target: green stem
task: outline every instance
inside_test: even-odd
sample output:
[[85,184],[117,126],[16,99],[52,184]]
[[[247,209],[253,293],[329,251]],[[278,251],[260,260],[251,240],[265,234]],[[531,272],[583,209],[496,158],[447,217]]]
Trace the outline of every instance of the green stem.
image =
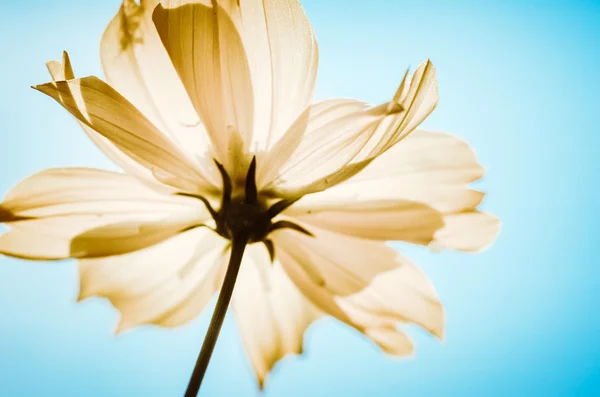
[[202,382],[208,366],[230,303],[243,256],[248,240],[247,236],[237,236],[232,239],[232,245],[228,268],[224,280],[210,324],[185,394],[185,397],[196,397],[200,388]]

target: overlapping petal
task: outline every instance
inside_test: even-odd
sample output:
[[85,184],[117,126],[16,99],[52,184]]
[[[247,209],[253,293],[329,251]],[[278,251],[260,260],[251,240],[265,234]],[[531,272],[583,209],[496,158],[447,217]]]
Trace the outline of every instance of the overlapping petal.
[[252,149],[258,152],[267,151],[285,132],[312,100],[318,65],[318,48],[311,25],[297,0],[239,0],[239,6],[241,31],[251,71],[254,89],[255,119]]
[[427,245],[434,240],[437,231],[444,226],[444,220],[442,214],[425,204],[403,200],[390,201],[380,200],[364,202],[331,203],[306,207],[291,207],[285,214],[308,224],[339,233],[363,238],[379,240],[400,240],[416,244]]
[[190,227],[204,223],[210,216],[199,200],[178,196],[166,195],[149,188],[134,177],[117,173],[91,169],[51,169],[27,178],[9,192],[0,207],[0,221],[8,224],[11,229],[0,237],[0,253],[31,259],[62,259],[72,257],[106,256],[136,250],[160,242]]
[[233,306],[244,345],[256,374],[261,388],[263,387],[269,372],[278,361],[289,354],[301,354],[303,349],[303,338],[305,329],[321,315],[320,311],[304,296],[290,280],[278,261],[272,263],[263,244],[255,244],[247,247],[233,299]]
[[348,136],[363,129],[372,128],[380,115],[368,112],[369,107],[366,103],[350,99],[332,99],[315,103],[306,109],[293,123],[282,138],[275,143],[273,147],[259,162],[257,177],[259,186],[266,188],[289,170],[293,170],[297,174],[302,174],[307,179],[311,180],[321,175],[320,167],[325,167],[331,163],[335,164],[341,162],[336,156],[347,151],[349,146],[362,144],[357,140],[347,140]]
[[221,286],[227,262],[226,249],[228,245],[227,241],[206,228],[198,228],[180,234],[161,243],[139,251],[122,255],[100,258],[80,260],[80,299],[92,296],[106,297],[121,313],[121,320],[118,327],[119,332],[138,325],[149,324],[172,327],[187,323],[201,313],[214,294]]
[[[306,196],[289,210],[288,214],[301,216],[302,220],[310,224],[316,221],[315,225],[339,231],[340,222],[349,223],[351,218],[339,218],[340,213],[346,215],[355,208],[377,207],[377,203],[382,201],[402,203],[407,202],[421,203],[442,213],[445,226],[436,233],[432,247],[474,251],[487,247],[496,237],[500,224],[499,220],[490,215],[477,212],[476,208],[485,194],[470,188],[469,184],[483,176],[484,171],[471,148],[463,141],[451,135],[440,133],[417,130],[380,156],[362,171],[345,182],[325,191]],[[378,219],[378,211],[365,211],[363,219],[354,218],[356,224],[369,225]],[[407,235],[419,236],[422,231],[418,222],[405,222]],[[347,228],[346,232],[366,238],[364,231]],[[399,236],[399,240],[410,241],[405,237]]]
[[217,1],[163,0],[154,10],[153,19],[159,35],[182,82],[212,141],[216,158],[223,163],[233,179],[237,178],[239,163],[245,161],[244,144],[251,140],[254,121],[254,100],[251,75],[242,39],[229,13]]
[[295,150],[279,171],[278,179],[274,182],[275,188],[280,194],[290,197],[297,197],[325,190],[348,179],[362,170],[373,161],[411,133],[437,106],[438,97],[436,73],[432,64],[428,60],[416,70],[410,81],[407,74],[392,101],[374,108],[331,114],[319,114],[315,121],[310,117],[306,131],[300,141],[297,136],[299,130],[292,128],[281,138],[285,145],[296,145]]
[[100,49],[102,64],[107,82],[125,97],[155,125],[184,149],[203,159],[211,159],[212,146],[209,138],[180,80],[162,43],[152,20],[152,13],[159,0],[141,0],[139,3],[133,0],[124,0],[116,16],[110,22],[102,37]]
[[151,171],[158,180],[182,190],[203,193],[214,188],[203,172],[197,167],[196,163],[160,131],[140,112],[132,104],[106,83],[94,76],[63,81],[57,81],[33,87],[53,98],[80,121],[108,139],[124,153]]
[[[112,161],[128,173],[146,181],[151,183],[156,181],[150,170],[137,162],[123,152],[108,139],[91,128],[82,122],[78,122],[88,136],[105,155]],[[51,61],[46,64],[54,82],[59,81],[71,80],[75,78],[68,53],[64,51],[62,61]]]
[[443,310],[433,286],[415,266],[382,243],[346,236],[310,227],[316,238],[284,230],[276,232],[273,238],[277,246],[277,255],[289,277],[312,303],[323,311],[352,326],[372,339],[386,352],[396,355],[411,354],[412,342],[396,327],[400,323],[415,323],[438,337],[443,336]]

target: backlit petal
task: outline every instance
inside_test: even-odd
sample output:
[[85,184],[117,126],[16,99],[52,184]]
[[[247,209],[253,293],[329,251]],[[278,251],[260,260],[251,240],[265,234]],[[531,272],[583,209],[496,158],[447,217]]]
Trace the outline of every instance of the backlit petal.
[[176,326],[186,323],[200,314],[215,292],[221,287],[227,258],[224,254],[228,242],[206,228],[199,228],[178,235],[160,244],[135,252],[123,255],[101,258],[80,260],[80,299],[92,296],[107,297],[122,315],[118,328],[118,332],[141,324],[154,324],[164,326]]
[[[343,115],[314,127],[310,121],[303,137],[293,154],[280,170],[275,189],[285,196],[294,197],[322,191],[348,179],[362,170],[377,158],[410,134],[436,107],[438,99],[436,73],[432,64],[428,61],[419,67],[409,82],[407,74],[392,101],[374,108]],[[281,139],[297,142],[299,141],[285,136]],[[291,129],[285,135],[299,133]]]
[[279,176],[285,175],[287,171],[292,171],[296,174],[301,174],[307,179],[318,178],[320,166],[332,162],[336,163],[341,160],[336,156],[348,149],[341,143],[350,130],[354,131],[361,126],[368,128],[378,117],[367,112],[369,106],[365,103],[349,99],[333,99],[315,103],[305,110],[294,122],[282,138],[275,143],[273,147],[258,164],[258,185],[265,188]]
[[440,338],[443,333],[443,310],[433,286],[418,268],[384,244],[342,235],[311,227],[310,231],[315,234],[315,238],[291,231],[282,230],[273,234],[279,259],[289,276],[307,298],[323,311],[347,323],[371,338],[388,353],[398,355],[410,354],[412,350],[410,342],[396,327],[399,323],[415,323]]
[[52,97],[80,121],[111,141],[130,157],[150,170],[156,178],[170,185],[183,190],[195,192],[204,192],[212,187],[191,159],[163,134],[128,101],[111,87],[96,77],[85,78],[53,82],[33,87]]
[[[91,128],[82,122],[78,122],[88,136],[107,157],[129,174],[149,182],[155,182],[155,178],[152,175],[151,171],[132,159],[123,152],[108,139]],[[63,53],[62,61],[51,61],[46,64],[54,82],[75,79],[75,77],[67,51]]]
[[324,204],[320,206],[304,207],[293,207],[285,212],[286,216],[291,216],[305,223],[336,232],[363,238],[381,240],[399,240],[422,245],[428,245],[434,238],[435,233],[444,226],[443,215],[425,204],[408,201],[378,201],[338,203]]
[[101,256],[136,250],[163,240],[191,226],[201,224],[210,217],[200,201],[189,198],[162,194],[147,187],[135,178],[127,175],[92,169],[54,169],[42,172],[26,179],[10,191],[0,207],[0,221],[8,224],[10,230],[0,237],[0,252],[7,255],[32,259],[62,259],[72,257]]
[[[500,221],[493,216],[475,211],[484,196],[481,192],[469,188],[469,184],[483,176],[484,171],[471,148],[463,141],[451,135],[417,130],[397,145],[379,157],[371,164],[358,174],[345,182],[325,191],[306,196],[285,213],[291,216],[318,213],[324,206],[337,214],[346,213],[351,208],[376,205],[383,200],[420,202],[442,213],[445,226],[437,232],[431,246],[434,250],[446,248],[467,251],[478,251],[490,245],[499,231]],[[316,225],[343,233],[352,233],[353,226],[349,217],[342,218],[323,214],[302,219],[309,223],[318,218]],[[368,230],[373,218],[365,218],[362,229]],[[420,225],[407,219],[404,223],[406,227]],[[344,232],[340,225],[348,226]],[[417,227],[414,233],[420,233]]]
[[434,242],[430,245],[434,249],[445,249],[443,248],[472,252],[477,252],[483,250],[491,245],[496,238],[500,230],[501,224],[500,220],[492,215],[475,211],[444,216],[444,220],[445,226],[436,233]]
[[245,347],[258,379],[260,387],[263,387],[268,374],[276,363],[290,353],[295,354],[302,354],[304,332],[309,325],[320,316],[320,312],[300,292],[288,277],[277,261],[272,264],[265,248],[262,244],[255,244],[247,247],[233,299],[233,307]]
[[483,176],[484,171],[471,148],[463,141],[451,135],[441,133],[418,130],[407,137],[400,143],[379,157],[362,171],[345,182],[325,191],[304,197],[296,206],[305,209],[315,206],[339,204],[341,206],[351,203],[379,200],[406,200],[424,203],[443,213],[452,213],[474,209],[481,201],[483,193],[469,189],[469,184]]
[[254,103],[251,76],[241,37],[229,13],[217,1],[163,0],[155,9],[153,19],[159,35],[182,82],[196,110],[200,116],[211,138],[217,159],[224,164],[232,178],[236,178],[237,168],[243,156],[243,142],[249,143],[253,132]]
[[101,59],[107,82],[124,96],[154,124],[172,139],[179,143],[181,147],[199,157],[211,159],[211,142],[178,76],[158,35],[152,19],[152,12],[159,2],[158,0],[142,0],[138,3],[133,0],[124,0],[116,16],[112,19],[103,35],[101,43]]
[[252,149],[256,151],[266,151],[278,140],[312,100],[318,65],[318,47],[309,21],[297,0],[240,0],[239,5],[241,13],[242,33],[252,75],[254,91],[255,115],[254,133]]

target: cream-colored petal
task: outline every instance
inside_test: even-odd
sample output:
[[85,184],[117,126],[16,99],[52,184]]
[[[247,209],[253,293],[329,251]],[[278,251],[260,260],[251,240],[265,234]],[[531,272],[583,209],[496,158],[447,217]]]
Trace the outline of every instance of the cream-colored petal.
[[52,169],[37,174],[24,180],[9,192],[5,200],[0,206],[0,221],[8,224],[10,230],[0,237],[0,253],[7,255],[31,259],[62,259],[72,257],[102,256],[135,250],[163,240],[187,228],[205,222],[210,216],[200,201],[189,198],[162,194],[147,187],[137,179],[127,175],[92,169]]
[[472,210],[482,201],[483,193],[468,188],[469,183],[483,177],[484,171],[471,148],[463,141],[451,135],[441,133],[416,130],[399,144],[380,156],[362,171],[345,182],[325,191],[306,196],[293,207],[306,211],[313,207],[336,204],[342,207],[348,204],[384,200],[405,200],[424,203],[445,214]]
[[96,215],[84,215],[82,216],[33,219],[10,223],[10,229],[0,236],[0,254],[19,258],[37,260],[58,260],[71,258],[71,241],[80,234],[88,230],[110,224],[114,219],[100,217]]
[[85,77],[85,78],[62,81],[57,81],[33,87],[53,98],[80,121],[114,143],[119,149],[151,171],[156,178],[167,184],[186,191],[203,192],[213,188],[191,159],[163,134],[128,101],[111,87],[97,77]]
[[8,223],[10,229],[0,236],[0,254],[26,259],[43,260],[57,260],[73,258],[93,257],[115,255],[140,249],[157,243],[199,224],[195,219],[159,219],[153,214],[136,214],[134,219],[124,219],[120,217],[96,215],[82,215],[36,218]]
[[339,233],[363,238],[379,240],[398,240],[427,246],[434,238],[435,233],[444,226],[443,215],[425,204],[402,200],[392,201],[378,201],[338,203],[324,204],[320,206],[290,208],[284,214],[296,218],[302,222]]
[[381,243],[342,235],[310,227],[316,237],[309,237],[293,231],[280,230],[273,234],[277,255],[289,277],[312,303],[325,312],[352,326],[372,339],[387,352],[400,355],[412,352],[410,341],[395,327],[400,323],[415,323],[439,337],[443,335],[443,310],[433,286],[418,268],[390,248]]
[[[382,105],[342,116],[316,128],[312,127],[310,121],[303,137],[293,154],[279,171],[279,177],[275,182],[276,188],[281,194],[291,197],[296,197],[325,190],[352,177],[411,133],[436,107],[438,99],[436,73],[432,64],[428,61],[417,69],[409,84],[407,74],[392,101]],[[285,134],[298,134],[293,128]],[[296,140],[285,136],[281,139]]]
[[[279,176],[284,175],[292,169],[295,175],[300,175],[309,180],[319,177],[319,167],[330,162],[337,162],[341,160],[335,157],[347,149],[341,143],[349,130],[363,127],[368,128],[378,117],[367,112],[369,106],[365,103],[349,99],[332,99],[316,103],[307,108],[293,123],[283,137],[276,142],[271,150],[258,162],[257,177],[257,182],[260,187],[266,187]],[[351,124],[350,120],[354,120]]]
[[307,300],[290,280],[278,261],[272,263],[263,244],[253,244],[247,248],[233,298],[233,306],[244,345],[254,369],[260,386],[262,389],[270,371],[277,362],[289,354],[301,354],[303,349],[303,335],[307,327],[320,316],[320,311]]
[[[78,122],[86,134],[107,157],[129,174],[137,177],[148,182],[155,182],[155,178],[152,175],[151,171],[132,159],[124,153],[108,139],[91,128],[84,123]],[[71,80],[75,78],[71,63],[67,52],[63,53],[62,61],[51,61],[47,63],[47,67],[54,82],[59,81]]]
[[215,292],[221,287],[227,260],[225,253],[228,242],[207,228],[198,228],[178,235],[157,245],[142,250],[127,254],[102,258],[80,260],[80,299],[92,296],[106,297],[122,314],[117,331],[122,331],[131,327],[144,324],[153,324],[172,327],[186,323],[200,314]]
[[312,100],[318,65],[318,47],[309,21],[297,0],[239,0],[242,35],[251,71],[254,90],[255,116],[252,149],[259,152],[268,150],[304,110]]
[[499,219],[490,214],[474,211],[448,215],[444,217],[445,226],[435,234],[435,239],[431,245],[432,249],[438,250],[444,248],[470,252],[476,252],[484,250],[492,244],[496,238],[501,228],[501,223]]
[[[471,148],[463,141],[451,135],[440,133],[417,130],[400,143],[379,157],[361,172],[345,182],[325,191],[307,196],[285,212],[291,216],[311,214],[323,208],[337,209],[337,214],[350,208],[375,205],[382,200],[419,202],[431,207],[443,214],[444,227],[436,232],[434,240],[430,245],[433,249],[454,249],[464,251],[480,251],[492,243],[499,231],[500,221],[493,216],[475,211],[484,196],[481,192],[469,188],[469,184],[483,176],[484,171]],[[322,216],[315,225],[344,233],[341,226],[351,222],[349,217]],[[310,216],[303,221],[311,223],[315,217]],[[418,225],[418,223],[405,221],[409,225]]]
[[77,258],[90,258],[112,256],[136,251],[157,244],[192,228],[198,227],[197,221],[189,218],[180,219],[170,217],[156,221],[142,220],[129,221],[105,225],[84,231],[71,240],[70,247],[70,257]]
[[229,14],[217,1],[205,0],[163,0],[154,11],[153,18],[157,31],[184,86],[196,110],[200,116],[211,138],[216,157],[235,179],[240,162],[243,158],[243,142],[249,143],[252,138],[254,118],[254,101],[251,77],[247,59],[239,32]]
[[152,20],[152,13],[159,0],[141,0],[139,3],[133,0],[124,0],[116,16],[112,19],[102,37],[101,46],[101,59],[107,82],[124,96],[154,124],[172,139],[179,143],[182,148],[198,157],[210,159],[212,150],[210,140],[176,72],[162,43]]
[[62,168],[46,170],[33,175],[20,182],[8,192],[0,207],[5,211],[5,217],[0,216],[0,222],[10,222],[9,215],[15,218],[37,218],[75,215],[120,216],[125,218],[141,214],[152,214],[170,216],[195,218],[199,220],[208,219],[210,216],[201,201],[187,197],[167,194],[151,189],[134,177],[124,174],[89,168]]

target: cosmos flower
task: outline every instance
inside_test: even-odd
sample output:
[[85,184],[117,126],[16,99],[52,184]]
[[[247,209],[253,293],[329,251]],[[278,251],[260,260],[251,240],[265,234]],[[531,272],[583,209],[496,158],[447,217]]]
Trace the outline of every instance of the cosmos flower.
[[261,386],[275,363],[289,353],[301,353],[305,328],[324,315],[332,316],[361,332],[389,354],[400,356],[411,354],[413,345],[400,326],[412,322],[442,339],[444,323],[442,306],[432,284],[415,265],[387,245],[385,241],[402,241],[434,248],[477,252],[492,243],[498,231],[499,220],[476,209],[484,195],[467,185],[485,174],[469,146],[454,136],[417,129],[438,104],[436,71],[429,60],[405,77],[389,102],[374,106],[352,99],[334,99],[312,103],[318,62],[318,47],[310,24],[297,0],[141,0],[126,0],[101,39],[101,57],[107,83],[96,77],[76,78],[66,52],[61,62],[48,62],[53,81],[33,87],[57,101],[76,118],[91,139],[124,173],[85,168],[50,169],[27,178],[9,192],[0,207],[0,220],[10,227],[0,238],[0,254],[35,260],[78,259],[80,275],[80,298],[104,296],[122,313],[118,331],[144,324],[175,327],[196,318],[223,284],[234,239],[242,235],[241,262],[231,305],[247,352]]

